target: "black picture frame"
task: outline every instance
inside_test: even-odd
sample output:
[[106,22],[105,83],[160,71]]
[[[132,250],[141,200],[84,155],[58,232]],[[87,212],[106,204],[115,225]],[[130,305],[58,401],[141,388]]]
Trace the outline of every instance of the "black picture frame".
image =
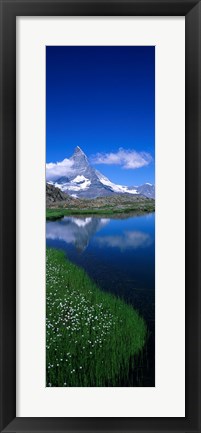
[[[200,301],[201,265],[201,144],[201,2],[196,0],[134,0],[122,1],[110,0],[106,1],[28,0],[0,0],[1,12],[1,50],[0,54],[1,70],[1,117],[0,134],[1,138],[0,157],[1,166],[0,173],[1,202],[0,209],[0,267],[1,275],[0,286],[1,328],[0,341],[1,345],[0,422],[0,430],[4,432],[65,432],[82,432],[86,431],[111,432],[123,431],[144,432],[201,432],[201,421],[200,417],[201,409],[201,372],[200,357],[201,339],[200,324],[201,310]],[[185,129],[186,141],[185,145],[186,159],[186,210],[186,228],[185,232],[186,238],[186,359],[186,418],[57,418],[16,418],[16,255],[16,16],[73,16],[75,15],[102,16],[185,16],[185,67],[186,81],[185,85],[186,99],[185,105],[186,113],[186,124]]]

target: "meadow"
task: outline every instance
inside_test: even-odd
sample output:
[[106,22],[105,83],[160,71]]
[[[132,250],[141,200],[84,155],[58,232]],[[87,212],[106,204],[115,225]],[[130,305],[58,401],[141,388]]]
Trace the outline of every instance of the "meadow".
[[46,386],[51,387],[66,387],[71,386],[78,387],[101,386],[120,386],[121,379],[128,377],[130,365],[138,362],[147,338],[147,329],[144,321],[133,307],[114,295],[104,292],[89,278],[85,271],[72,263],[67,259],[64,253],[55,249],[47,248],[46,253],[46,365],[47,369],[46,378]]

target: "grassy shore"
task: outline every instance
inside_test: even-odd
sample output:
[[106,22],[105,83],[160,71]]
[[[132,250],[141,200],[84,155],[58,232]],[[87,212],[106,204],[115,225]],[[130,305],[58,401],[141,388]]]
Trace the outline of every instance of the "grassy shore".
[[49,220],[55,220],[61,218],[65,216],[77,216],[75,215],[85,216],[90,215],[107,217],[108,216],[118,216],[131,214],[135,216],[138,216],[155,211],[154,207],[149,205],[140,207],[138,205],[126,208],[119,209],[121,208],[110,208],[108,207],[100,209],[77,209],[73,208],[69,209],[65,208],[61,209],[57,208],[59,209],[52,208],[54,209],[47,208],[46,211],[46,219]]
[[110,294],[101,291],[82,269],[68,261],[63,253],[57,250],[47,248],[46,281],[46,359],[47,373],[46,378],[47,386],[59,387],[72,386],[118,386],[120,377],[128,377],[130,359],[137,361],[137,357],[141,352],[146,341],[147,329],[144,321],[134,309],[121,300]]

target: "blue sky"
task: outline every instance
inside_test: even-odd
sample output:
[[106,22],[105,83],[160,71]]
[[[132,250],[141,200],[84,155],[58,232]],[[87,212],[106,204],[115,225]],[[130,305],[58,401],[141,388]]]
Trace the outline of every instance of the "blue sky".
[[47,163],[61,161],[71,156],[76,146],[80,146],[94,166],[115,183],[130,185],[137,185],[147,182],[154,183],[155,165],[154,161],[155,141],[155,47],[130,47],[109,46],[99,47],[47,46],[46,51],[46,151]]

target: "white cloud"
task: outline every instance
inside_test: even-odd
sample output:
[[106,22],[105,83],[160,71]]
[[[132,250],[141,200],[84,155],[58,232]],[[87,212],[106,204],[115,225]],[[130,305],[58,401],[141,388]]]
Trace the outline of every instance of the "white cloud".
[[64,176],[68,176],[72,171],[71,169],[73,165],[73,161],[70,161],[72,160],[66,158],[63,161],[55,163],[47,163],[46,166],[46,177],[47,181],[53,180],[59,177]]
[[92,162],[95,164],[119,165],[120,165],[125,169],[134,169],[146,166],[150,164],[152,160],[152,156],[149,153],[145,152],[138,152],[134,150],[126,150],[122,148],[121,148],[115,153],[98,153],[92,157]]

